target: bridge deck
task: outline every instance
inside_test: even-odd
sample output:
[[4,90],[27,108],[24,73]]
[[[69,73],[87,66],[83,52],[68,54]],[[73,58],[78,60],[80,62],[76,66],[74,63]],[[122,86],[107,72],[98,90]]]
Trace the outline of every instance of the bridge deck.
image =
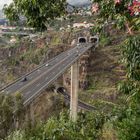
[[54,58],[48,62],[45,63],[38,68],[26,75],[27,81],[22,81],[22,79],[23,77],[14,82],[0,90],[0,91],[5,93],[8,94],[13,94],[17,92],[21,93],[23,96],[24,101],[24,105],[28,104],[29,103],[35,98],[46,88],[59,77],[77,60],[78,60],[80,56],[93,46],[93,44],[88,43],[88,44],[77,46],[67,51],[62,53]]

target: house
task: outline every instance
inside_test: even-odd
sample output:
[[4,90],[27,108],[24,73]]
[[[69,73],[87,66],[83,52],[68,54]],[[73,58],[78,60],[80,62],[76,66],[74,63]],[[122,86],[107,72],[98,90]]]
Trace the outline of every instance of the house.
[[94,26],[94,24],[90,23],[82,22],[84,23],[75,23],[73,24],[73,28],[89,28]]

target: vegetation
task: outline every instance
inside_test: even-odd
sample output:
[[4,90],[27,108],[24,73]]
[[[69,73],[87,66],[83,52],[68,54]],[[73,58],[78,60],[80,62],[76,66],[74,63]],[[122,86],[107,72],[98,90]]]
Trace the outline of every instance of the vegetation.
[[[37,124],[33,127],[26,127],[22,130],[19,130],[12,133],[7,138],[7,140],[14,140],[18,139],[23,140],[40,140],[44,139],[49,140],[90,140],[99,139],[104,137],[104,131],[108,131],[107,128],[109,125],[111,130],[110,135],[114,135],[112,139],[127,140],[139,140],[140,138],[140,75],[140,12],[140,2],[135,0],[95,0],[92,9],[92,13],[97,13],[96,18],[96,26],[94,27],[93,32],[99,33],[101,37],[101,41],[100,45],[105,47],[111,44],[111,40],[108,33],[106,33],[106,26],[111,27],[109,31],[114,29],[121,33],[125,31],[125,39],[121,43],[117,42],[117,45],[120,50],[122,57],[122,62],[125,67],[127,75],[125,79],[118,84],[118,91],[120,95],[124,95],[121,103],[116,105],[115,103],[108,102],[102,101],[101,105],[98,104],[98,102],[94,102],[94,105],[98,105],[98,108],[109,105],[112,107],[106,111],[99,111],[84,113],[79,113],[78,121],[75,123],[68,119],[68,113],[60,114],[59,118],[53,117],[49,119],[46,123]],[[56,17],[60,16],[64,11],[64,1],[59,1],[52,3],[54,1],[44,1],[40,2],[36,0],[31,0],[29,3],[25,0],[20,1],[14,0],[13,6],[5,7],[5,12],[11,21],[12,19],[11,9],[16,10],[22,9],[22,14],[27,18],[27,22],[34,27],[41,29],[46,29],[46,20]],[[1,100],[0,109],[2,115],[0,117],[1,123],[4,126],[1,132],[6,132],[3,134],[8,134],[9,130],[9,126],[12,122],[12,118],[8,116],[12,115],[13,111],[11,107],[13,104],[11,97],[7,96],[2,96],[0,99]],[[36,58],[35,63],[38,64],[39,60],[38,55],[32,58]],[[96,86],[95,89],[91,84],[91,88],[88,92],[91,93],[91,89],[96,90]],[[25,57],[23,53],[22,60],[26,59],[29,54]],[[39,50],[39,54],[43,55],[43,51]],[[57,43],[60,41],[56,39],[55,42]],[[97,82],[94,84],[98,84]],[[88,100],[87,98],[84,100]]]
[[118,28],[119,29],[127,31],[128,34],[133,34],[133,31],[136,30],[138,31],[139,30],[140,22],[140,12],[139,8],[140,6],[140,2],[135,0],[112,0],[107,2],[106,0],[96,0],[93,2],[97,2],[93,5],[92,10],[93,8],[92,12],[95,13],[99,13],[97,17],[96,22],[98,24],[95,29],[95,31],[105,32],[104,31],[104,26],[111,22],[113,22],[114,26]]
[[5,95],[1,93],[0,96],[0,139],[4,138],[6,136],[12,131],[14,130],[15,124],[14,124],[16,119],[19,117],[21,111],[23,111],[22,104],[22,98],[20,93],[16,93],[14,96],[6,95]]
[[42,30],[47,29],[47,23],[51,20],[57,17],[59,17],[64,14],[64,12],[65,0],[56,0],[58,1],[50,0],[41,0],[43,1],[37,0],[32,0],[28,1],[24,0],[14,0],[9,6],[5,5],[4,10],[5,15],[6,15],[10,22],[15,22],[19,20],[21,15],[26,17],[27,23],[29,25],[36,28],[37,29]]
[[35,126],[35,127],[31,129],[27,128],[25,130],[17,131],[10,135],[7,139],[8,140],[31,140],[31,139],[36,140],[40,140],[44,139],[49,140],[80,140],[87,139],[89,140],[98,139],[101,133],[102,127],[104,123],[105,119],[105,117],[103,114],[96,112],[91,112],[87,113],[80,113],[78,117],[78,121],[75,123],[69,120],[69,113],[61,113],[59,117],[58,118],[54,117],[53,117],[50,119],[44,124],[39,124]]
[[95,13],[99,11],[101,12],[98,15],[96,20],[97,24],[96,28],[94,28],[94,31],[99,32],[102,34],[105,34],[105,26],[110,23],[113,22],[113,26],[124,31],[131,36],[128,36],[124,42],[118,45],[118,46],[122,46],[120,48],[122,52],[122,61],[125,66],[126,66],[127,74],[127,79],[119,84],[118,89],[119,87],[119,92],[126,95],[126,98],[122,101],[126,104],[119,107],[116,106],[117,110],[116,108],[113,113],[113,117],[110,118],[110,120],[114,120],[116,121],[111,121],[109,122],[114,124],[114,128],[117,132],[117,137],[121,140],[136,140],[140,139],[140,133],[139,128],[140,124],[139,115],[139,109],[140,103],[139,105],[140,83],[140,48],[139,50],[140,42],[140,34],[135,32],[140,30],[140,9],[139,11],[140,6],[140,2],[135,0],[114,0],[107,2],[106,0],[102,0],[98,1],[99,0],[95,1],[97,5],[93,5],[93,12]]
[[[126,95],[125,101],[123,98],[123,103],[119,104],[119,105],[107,103],[103,103],[99,105],[99,102],[93,104],[97,106],[101,111],[104,106],[111,106],[111,109],[107,110],[109,111],[100,113],[100,111],[93,112],[79,113],[78,120],[76,123],[71,122],[68,117],[68,113],[63,113],[58,117],[53,117],[49,119],[46,123],[38,123],[33,127],[30,126],[12,133],[7,138],[7,140],[25,139],[28,140],[32,139],[36,140],[40,139],[46,139],[50,140],[54,139],[59,140],[65,139],[72,140],[79,140],[88,139],[90,140],[102,138],[110,139],[131,140],[138,140],[140,137],[140,132],[139,128],[140,122],[139,117],[140,119],[139,110],[139,95],[140,91],[139,80],[139,54],[140,56],[139,47],[139,35],[130,36],[123,42],[121,44],[119,48],[122,52],[122,61],[125,66],[126,64],[127,74],[127,79],[119,84],[118,88],[120,93]],[[96,86],[91,85],[90,89],[96,90]],[[89,93],[93,92],[89,90]],[[97,86],[99,86],[97,82]]]
[[139,128],[140,124],[140,115],[139,111],[140,103],[139,104],[140,96],[140,47],[139,49],[140,43],[140,35],[136,35],[138,36],[130,37],[128,38],[121,47],[122,48],[123,56],[123,61],[126,65],[128,78],[127,79],[127,80],[119,84],[119,88],[120,92],[127,95],[126,104],[124,110],[123,109],[120,113],[120,115],[118,118],[117,126],[118,134],[119,138],[123,140],[131,140],[135,139],[136,140],[140,139],[140,132]]

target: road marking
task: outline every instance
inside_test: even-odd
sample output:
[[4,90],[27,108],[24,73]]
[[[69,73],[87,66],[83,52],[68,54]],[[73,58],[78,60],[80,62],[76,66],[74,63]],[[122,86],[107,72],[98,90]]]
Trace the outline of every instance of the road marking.
[[23,94],[26,95],[32,92],[30,91],[27,92]]
[[10,94],[9,93],[10,90],[6,91],[6,94]]
[[40,83],[35,86],[37,87],[41,85],[41,84]]
[[22,82],[21,82],[17,85],[22,85],[24,83]]

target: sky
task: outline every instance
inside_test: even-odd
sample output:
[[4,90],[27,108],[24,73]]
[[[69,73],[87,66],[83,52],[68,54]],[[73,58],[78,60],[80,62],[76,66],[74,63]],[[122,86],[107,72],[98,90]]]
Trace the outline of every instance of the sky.
[[4,4],[8,4],[12,2],[12,0],[0,0],[0,9],[2,9],[4,5]]
[[88,4],[86,3],[90,4],[90,0],[67,0],[68,3],[74,6],[75,5],[79,6],[81,5]]
[[[68,3],[72,5],[83,5],[87,3],[90,3],[90,0],[67,0]],[[4,4],[8,4],[12,2],[12,0],[0,0],[0,9],[2,9]]]

